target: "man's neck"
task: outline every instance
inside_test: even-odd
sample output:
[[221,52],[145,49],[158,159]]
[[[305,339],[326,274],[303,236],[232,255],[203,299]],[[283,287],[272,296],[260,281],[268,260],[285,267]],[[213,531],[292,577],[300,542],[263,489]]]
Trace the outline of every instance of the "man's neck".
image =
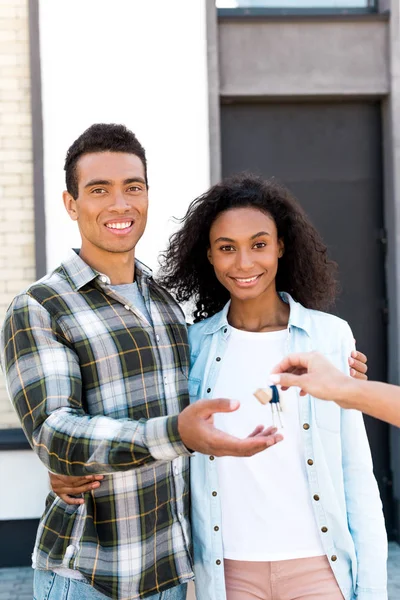
[[117,285],[133,283],[135,274],[135,255],[134,250],[124,253],[113,253],[97,249],[86,249],[83,245],[80,250],[79,255],[89,266],[103,274],[108,276],[112,285]]

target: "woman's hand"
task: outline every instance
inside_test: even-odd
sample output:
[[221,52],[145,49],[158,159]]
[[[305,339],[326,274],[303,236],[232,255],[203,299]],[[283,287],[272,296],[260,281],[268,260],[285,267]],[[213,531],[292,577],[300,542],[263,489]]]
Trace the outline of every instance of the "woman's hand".
[[351,354],[351,356],[348,361],[350,368],[350,374],[353,378],[363,380],[367,380],[368,378],[366,374],[368,369],[367,362],[367,356],[364,354],[355,350]]
[[50,482],[53,492],[59,496],[65,503],[73,505],[79,505],[84,503],[84,499],[75,497],[86,492],[88,492],[99,487],[101,480],[105,477],[102,475],[91,475],[79,477],[71,476],[66,476],[49,473]]

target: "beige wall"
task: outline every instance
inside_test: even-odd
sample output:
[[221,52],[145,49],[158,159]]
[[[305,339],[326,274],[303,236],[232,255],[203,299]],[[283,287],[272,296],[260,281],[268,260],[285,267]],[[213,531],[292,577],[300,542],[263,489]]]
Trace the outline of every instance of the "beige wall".
[[[0,321],[3,322],[5,312],[14,295],[35,279],[34,222],[32,168],[32,146],[31,123],[28,24],[28,7],[27,0],[1,0],[0,5]],[[3,375],[0,373],[0,428],[14,427],[18,425],[18,420],[6,394]]]

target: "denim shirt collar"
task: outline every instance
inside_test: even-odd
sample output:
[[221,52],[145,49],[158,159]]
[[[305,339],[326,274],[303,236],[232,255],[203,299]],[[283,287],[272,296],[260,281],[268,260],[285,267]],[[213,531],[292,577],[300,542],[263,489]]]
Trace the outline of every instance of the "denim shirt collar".
[[[305,309],[301,304],[296,301],[287,292],[279,292],[280,297],[290,306],[290,313],[288,327],[295,327],[304,330],[309,337],[310,335],[310,315],[309,310]],[[228,328],[229,325],[227,317],[229,310],[231,301],[228,302],[223,309],[208,319],[203,331],[206,334],[213,334],[223,328]]]

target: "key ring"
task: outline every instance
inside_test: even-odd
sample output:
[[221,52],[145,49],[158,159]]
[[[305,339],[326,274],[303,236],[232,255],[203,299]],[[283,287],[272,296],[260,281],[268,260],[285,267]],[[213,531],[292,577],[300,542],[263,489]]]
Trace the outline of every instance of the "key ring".
[[283,411],[280,394],[278,389],[276,385],[272,385],[267,388],[261,388],[257,389],[254,395],[261,404],[265,405],[270,403],[273,426],[275,427],[275,414],[279,421],[280,427],[283,428],[283,424],[281,414]]

